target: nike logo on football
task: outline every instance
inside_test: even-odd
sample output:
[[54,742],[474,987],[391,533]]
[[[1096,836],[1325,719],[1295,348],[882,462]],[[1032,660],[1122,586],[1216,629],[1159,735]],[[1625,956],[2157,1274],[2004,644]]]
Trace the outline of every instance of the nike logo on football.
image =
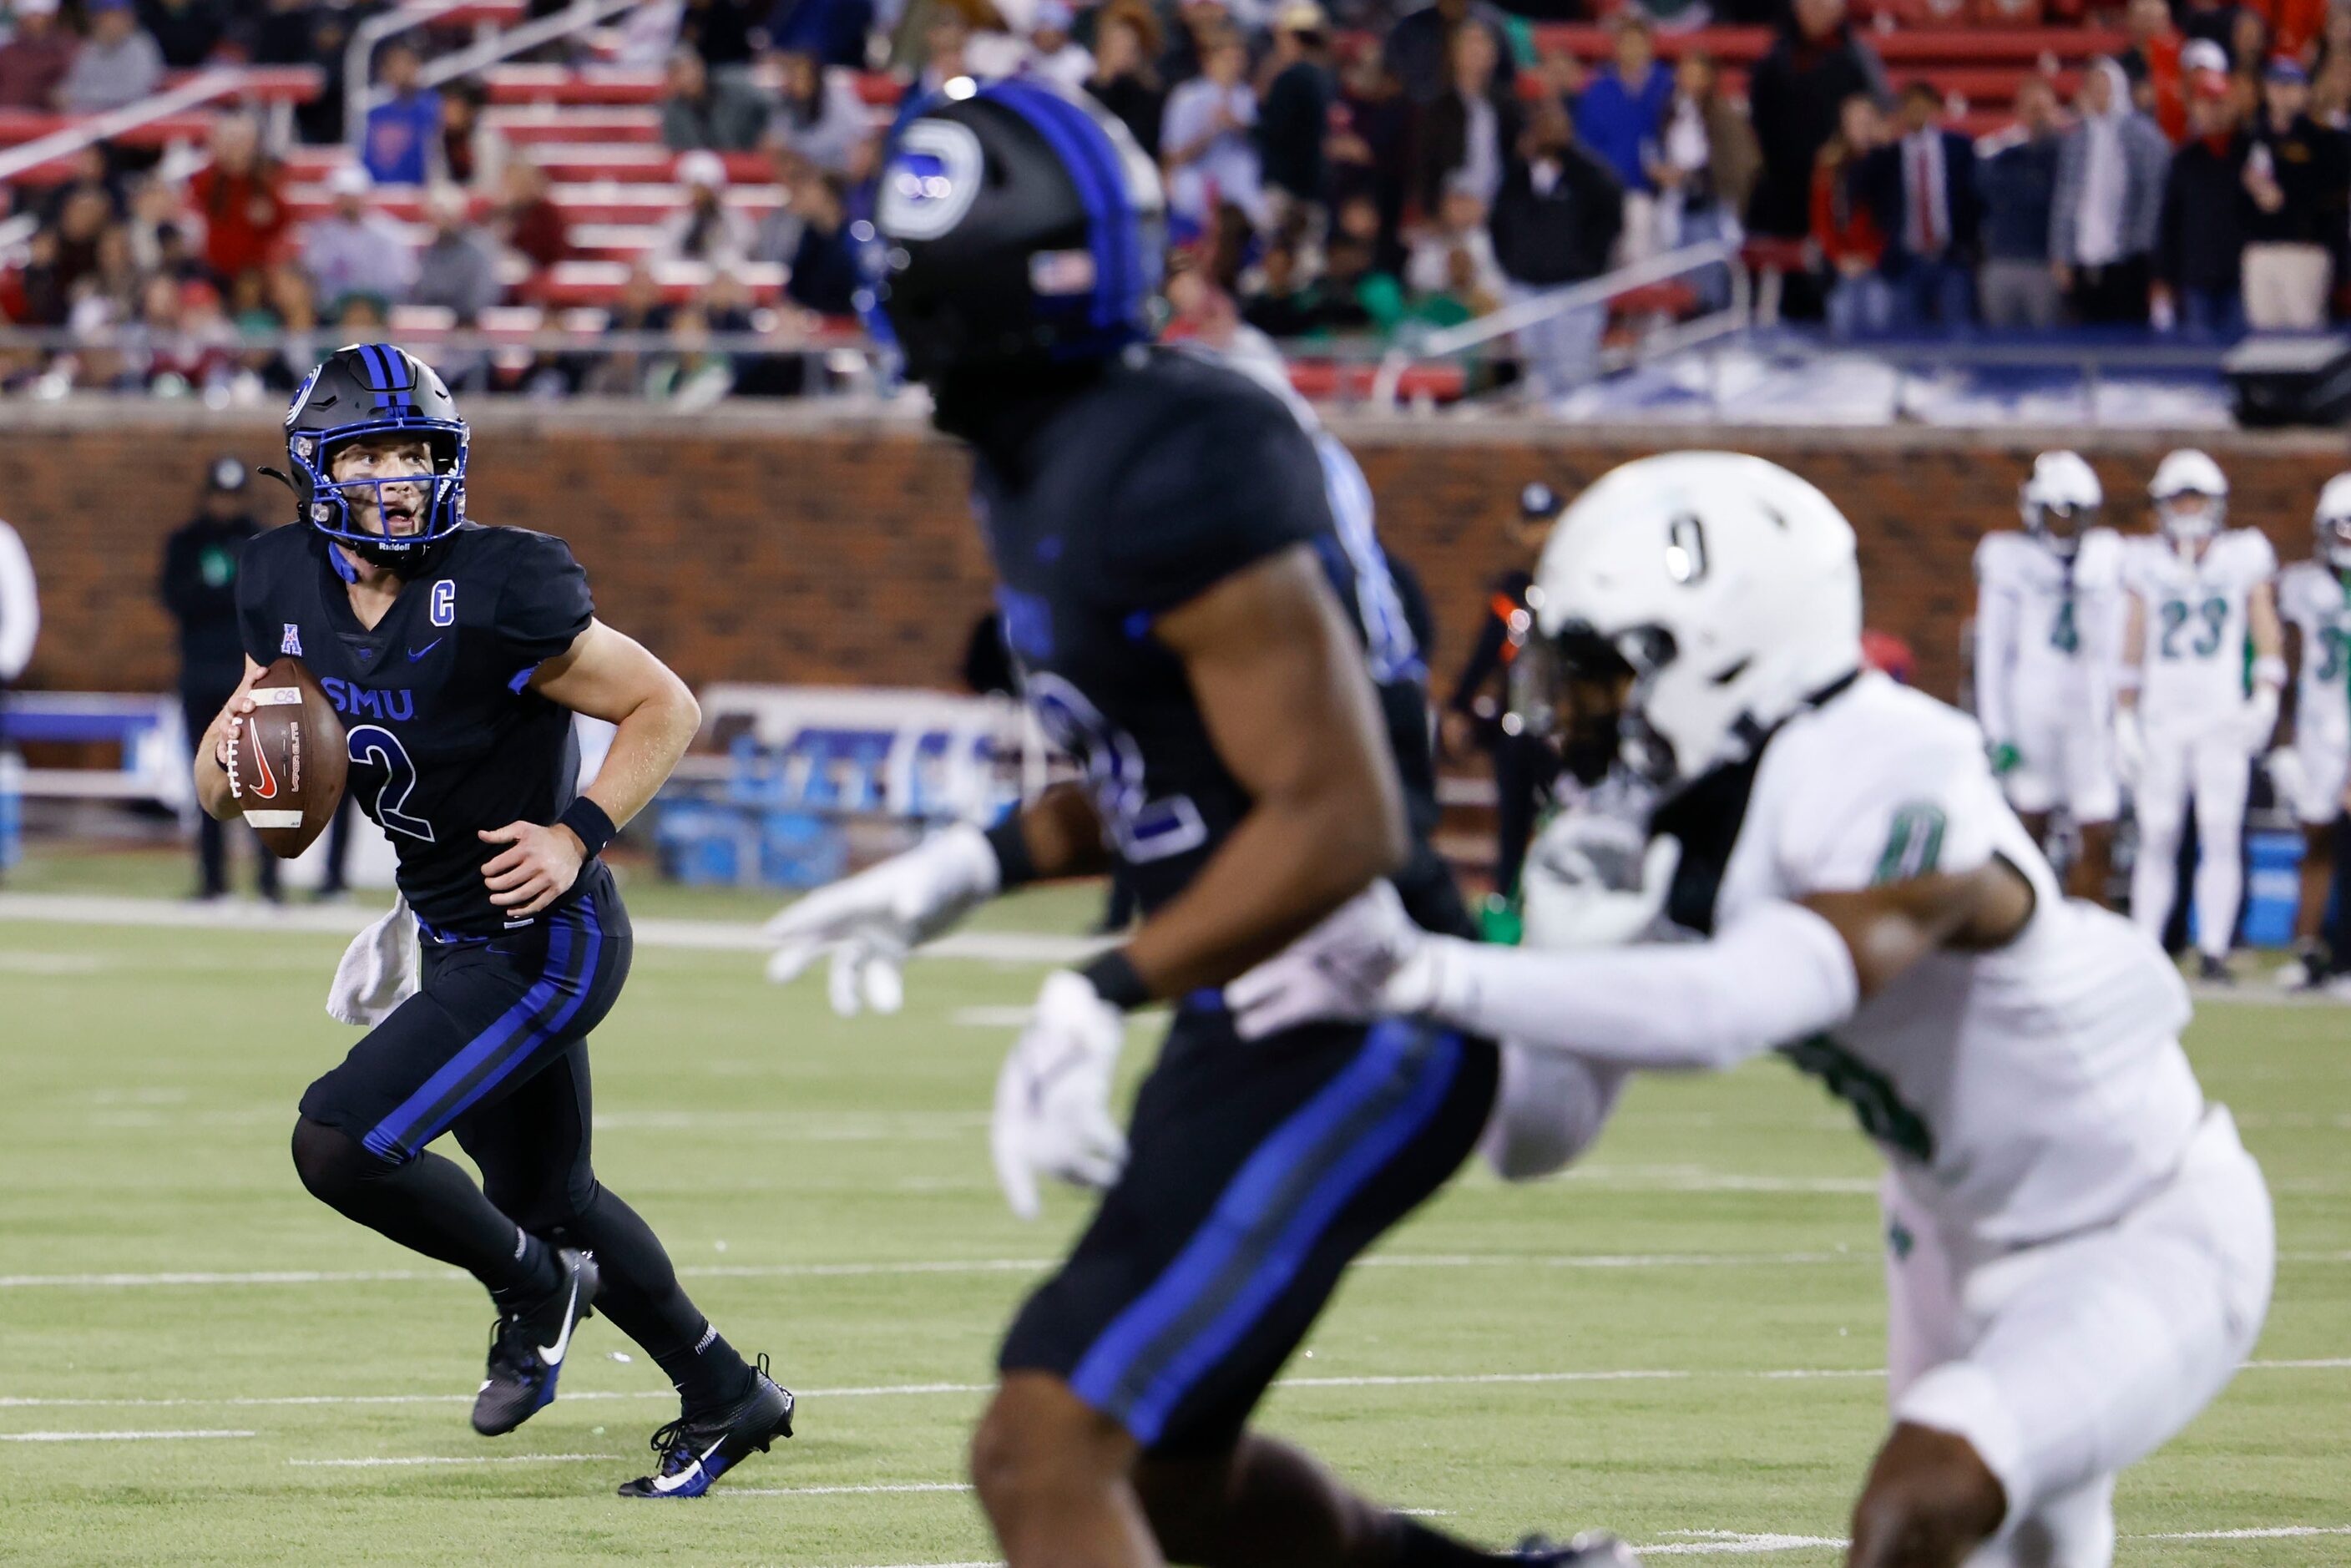
[[254,737],[251,754],[256,775],[252,791],[255,798],[265,800],[274,799],[278,792],[278,785],[269,763],[266,748],[260,744],[256,724],[248,717],[245,722],[247,732]]
[[422,648],[409,648],[407,655],[410,662],[416,662],[431,653],[443,639],[437,638]]
[[579,1291],[578,1281],[575,1273],[566,1310],[563,1330],[554,1345],[538,1347],[538,1352],[546,1365],[551,1368],[559,1365],[567,1351],[569,1341],[577,1323],[576,1309]]

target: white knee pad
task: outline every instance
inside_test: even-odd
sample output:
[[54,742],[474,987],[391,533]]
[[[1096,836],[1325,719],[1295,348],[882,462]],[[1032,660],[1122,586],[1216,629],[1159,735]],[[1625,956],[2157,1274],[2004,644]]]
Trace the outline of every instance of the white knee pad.
[[1562,1053],[1505,1043],[1501,1050],[1496,1100],[1479,1147],[1489,1166],[1506,1181],[1527,1181],[1552,1175],[1568,1166],[1597,1137],[1611,1113],[1626,1076],[1623,1071],[1600,1067]]

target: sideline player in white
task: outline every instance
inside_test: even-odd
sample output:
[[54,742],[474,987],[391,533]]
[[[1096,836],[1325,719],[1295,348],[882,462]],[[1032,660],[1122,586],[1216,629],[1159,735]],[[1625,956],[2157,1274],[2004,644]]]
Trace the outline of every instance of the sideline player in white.
[[1247,1035],[1310,1016],[1418,1015],[1588,1067],[1560,1114],[1588,1137],[1615,1071],[1722,1069],[1777,1047],[1846,1101],[1886,1155],[1891,1429],[1853,1515],[1852,1568],[2098,1568],[2112,1559],[2115,1476],[2168,1439],[2222,1389],[2258,1336],[2271,1292],[2274,1240],[2268,1193],[2225,1108],[2207,1103],[2177,1039],[2189,1009],[2176,972],[2152,942],[2121,917],[2062,895],[2052,871],[1999,793],[1974,724],[1928,697],[1860,669],[1861,592],[1852,528],[1824,496],[1795,476],[1750,456],[1692,452],[1631,463],[1596,484],[1563,517],[1539,565],[1541,644],[1567,672],[1614,677],[1622,711],[1569,717],[1615,725],[1627,758],[1666,791],[1649,831],[1679,840],[1678,867],[1646,901],[1707,939],[1565,953],[1485,946],[1415,933],[1390,912],[1303,962],[1285,954],[1226,988]]
[[2351,860],[2351,831],[2342,820],[2351,800],[2351,472],[2330,478],[2315,505],[2314,558],[2287,566],[2277,581],[2280,617],[2296,632],[2298,669],[2292,714],[2293,742],[2271,757],[2271,775],[2301,822],[2304,837],[2294,959],[2279,972],[2282,985],[2319,988],[2351,965],[2351,942],[2343,935],[2351,909],[2338,905],[2331,932],[2325,920],[2331,897],[2351,904],[2346,862]]
[[2113,825],[2121,803],[2111,749],[2111,627],[2117,623],[2123,544],[2113,529],[2097,525],[2104,495],[2095,474],[2075,452],[2061,450],[2040,455],[2019,496],[2023,530],[1989,532],[1976,551],[1975,690],[1977,716],[1988,737],[1993,770],[2037,844],[2047,844],[2053,810],[2064,806],[2081,841],[2066,881],[2071,894],[2102,900],[2110,875]]
[[2132,881],[2132,916],[2159,941],[2177,897],[2177,862],[2189,798],[2193,796],[2199,850],[2192,893],[2199,973],[2208,982],[2231,983],[2227,963],[2244,886],[2241,843],[2252,758],[2267,749],[2286,674],[2273,583],[2278,567],[2271,543],[2255,529],[2225,528],[2228,483],[2217,465],[2201,451],[2179,449],[2164,457],[2149,487],[2159,532],[2129,552],[2124,573],[2129,593],[2115,728],[2116,758],[2132,789],[2139,835]]

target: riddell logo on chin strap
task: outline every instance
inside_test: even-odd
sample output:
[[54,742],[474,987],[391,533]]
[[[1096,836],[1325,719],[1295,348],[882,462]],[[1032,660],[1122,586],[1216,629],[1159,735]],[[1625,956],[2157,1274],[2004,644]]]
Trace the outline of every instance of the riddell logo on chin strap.
[[265,747],[260,743],[256,722],[249,717],[244,721],[249,741],[249,752],[256,774],[251,791],[254,798],[265,800],[275,799],[278,793],[278,783],[269,763]]

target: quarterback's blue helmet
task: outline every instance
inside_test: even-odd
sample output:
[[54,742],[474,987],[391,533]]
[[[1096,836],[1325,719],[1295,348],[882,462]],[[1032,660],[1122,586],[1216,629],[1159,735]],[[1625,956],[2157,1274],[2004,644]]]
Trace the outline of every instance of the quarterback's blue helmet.
[[873,219],[884,256],[876,295],[914,378],[934,382],[948,371],[1031,361],[1070,361],[1107,356],[1152,335],[1162,267],[1164,207],[1156,171],[1120,122],[1090,99],[1022,78],[977,86],[960,78],[902,121],[885,153]]
[[[430,367],[396,345],[367,344],[340,348],[312,371],[298,387],[284,421],[292,482],[305,523],[371,560],[394,567],[413,566],[465,521],[465,482],[470,434],[444,382]],[[333,454],[354,440],[387,434],[421,437],[431,452],[431,472],[338,482],[330,477]],[[424,488],[428,498],[415,532],[394,537],[363,528],[352,514],[347,491],[362,486],[382,485],[410,483]]]

